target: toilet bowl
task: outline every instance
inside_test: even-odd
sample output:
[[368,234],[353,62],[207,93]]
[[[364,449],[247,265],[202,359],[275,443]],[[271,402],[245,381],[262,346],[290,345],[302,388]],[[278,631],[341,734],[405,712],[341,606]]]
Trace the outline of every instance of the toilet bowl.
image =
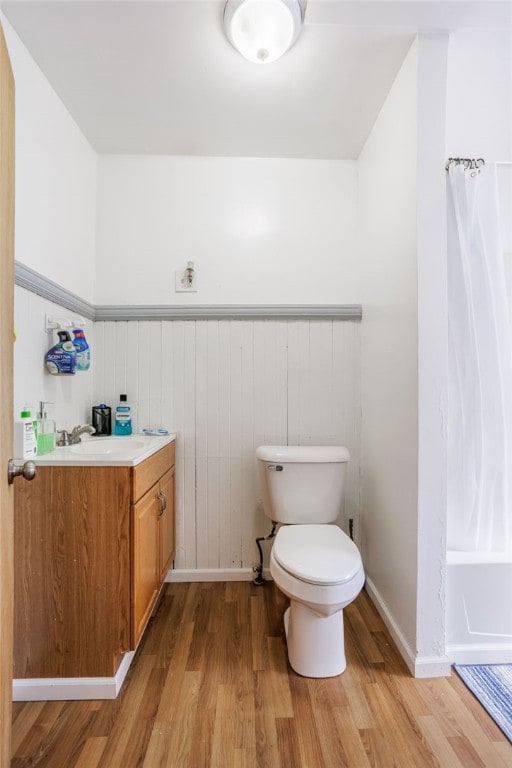
[[341,674],[346,667],[343,626],[343,610],[359,593],[364,583],[364,570],[360,554],[354,542],[334,523],[341,512],[346,465],[350,457],[347,448],[339,446],[261,446],[257,450],[263,489],[265,512],[272,522],[282,524],[275,537],[270,557],[270,572],[278,588],[290,598],[290,606],[285,613],[284,620],[290,665],[298,673],[307,677],[329,677]]
[[284,619],[290,665],[297,673],[307,677],[329,677],[341,674],[347,668],[344,649],[343,610],[359,593],[364,583],[364,572],[360,554],[351,540],[336,525],[289,525],[279,529],[270,556],[270,572],[278,588],[290,598],[290,606],[286,611]]

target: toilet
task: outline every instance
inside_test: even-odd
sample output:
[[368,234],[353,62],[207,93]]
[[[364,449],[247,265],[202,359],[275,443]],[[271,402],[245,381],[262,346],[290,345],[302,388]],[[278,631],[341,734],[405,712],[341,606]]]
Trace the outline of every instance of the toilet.
[[270,557],[270,572],[278,588],[291,599],[284,620],[290,666],[298,673],[306,677],[322,678],[340,675],[346,668],[343,625],[343,609],[357,597],[364,583],[364,571],[360,553],[352,540],[334,523],[341,509],[346,469],[350,456],[345,446],[260,446],[256,451],[263,489],[265,513],[275,523],[281,524],[275,538]]

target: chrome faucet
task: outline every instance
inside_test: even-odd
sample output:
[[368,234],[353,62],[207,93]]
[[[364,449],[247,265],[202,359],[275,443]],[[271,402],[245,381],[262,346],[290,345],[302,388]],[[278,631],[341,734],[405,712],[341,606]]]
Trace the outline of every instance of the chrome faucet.
[[96,429],[89,425],[84,425],[82,426],[78,425],[72,429],[71,434],[66,430],[58,430],[58,436],[56,443],[58,447],[73,445],[81,442],[81,435],[85,433],[94,434]]
[[70,437],[70,444],[76,444],[81,442],[81,435],[85,433],[92,434],[96,432],[95,428],[89,425],[82,426],[78,425],[72,429]]

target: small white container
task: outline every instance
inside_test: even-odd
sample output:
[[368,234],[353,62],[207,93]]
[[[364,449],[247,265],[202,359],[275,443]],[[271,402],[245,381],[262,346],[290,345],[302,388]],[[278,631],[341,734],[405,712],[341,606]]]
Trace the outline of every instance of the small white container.
[[34,458],[37,454],[37,443],[35,430],[33,420],[29,411],[21,411],[21,419],[14,421],[14,459],[27,460]]

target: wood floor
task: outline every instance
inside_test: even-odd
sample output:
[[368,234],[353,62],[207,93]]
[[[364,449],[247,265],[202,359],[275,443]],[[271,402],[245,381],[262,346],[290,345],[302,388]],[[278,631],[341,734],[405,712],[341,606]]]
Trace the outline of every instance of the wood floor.
[[512,766],[512,746],[457,676],[419,681],[411,678],[365,591],[345,611],[347,669],[341,677],[324,680],[303,679],[288,667],[281,619],[287,602],[272,583],[259,587],[244,583],[168,584],[119,696],[116,701],[15,703],[12,767],[38,766],[52,768],[262,768],[395,768],[505,768]]

